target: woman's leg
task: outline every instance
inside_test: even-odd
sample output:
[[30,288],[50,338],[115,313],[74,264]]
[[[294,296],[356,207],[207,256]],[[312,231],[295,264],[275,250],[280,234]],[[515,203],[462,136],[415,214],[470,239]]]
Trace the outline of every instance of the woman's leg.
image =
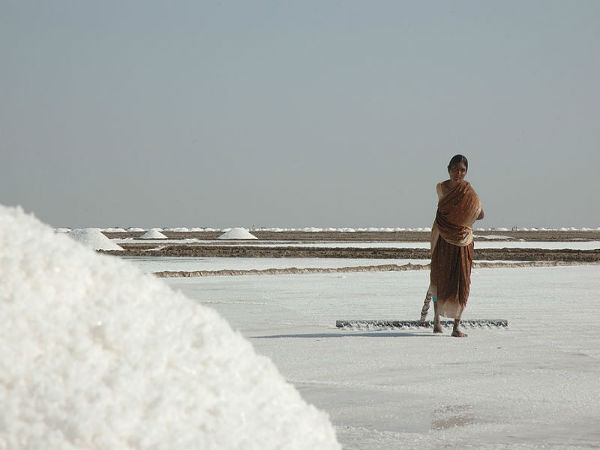
[[457,317],[459,318],[455,318],[454,323],[452,334],[453,337],[468,337],[468,335],[459,330],[461,317]]
[[443,332],[442,327],[440,321],[440,315],[438,305],[436,300],[434,297],[434,324],[433,333],[441,333]]
[[470,279],[474,248],[473,242],[469,246],[461,248],[459,260],[460,274],[458,292],[458,298],[461,299],[460,304],[461,306],[458,314],[455,319],[452,336],[457,337],[467,337],[468,335],[460,330],[460,323],[462,315],[466,306],[470,291]]
[[428,289],[424,302],[421,313],[421,317],[420,320],[421,324],[424,324],[430,307],[430,304],[432,297],[431,289]]

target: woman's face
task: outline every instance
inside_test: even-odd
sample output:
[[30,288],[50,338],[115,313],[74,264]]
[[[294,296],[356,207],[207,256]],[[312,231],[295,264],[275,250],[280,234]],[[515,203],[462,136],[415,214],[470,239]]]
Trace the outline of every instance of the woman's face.
[[464,163],[463,162],[459,162],[451,167],[449,170],[450,180],[453,182],[458,182],[463,181],[467,173],[467,169]]

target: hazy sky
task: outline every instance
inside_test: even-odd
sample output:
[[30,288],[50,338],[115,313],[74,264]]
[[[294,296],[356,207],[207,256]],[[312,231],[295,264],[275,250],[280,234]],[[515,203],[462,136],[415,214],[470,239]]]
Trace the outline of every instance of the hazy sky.
[[51,225],[72,227],[263,226],[431,226],[436,208],[435,184],[447,177],[446,164],[455,153],[464,153],[470,161],[468,178],[481,196],[487,218],[477,226],[600,226],[600,0],[480,1],[331,1],[323,0],[273,1],[46,1],[0,0],[0,204],[19,205]]

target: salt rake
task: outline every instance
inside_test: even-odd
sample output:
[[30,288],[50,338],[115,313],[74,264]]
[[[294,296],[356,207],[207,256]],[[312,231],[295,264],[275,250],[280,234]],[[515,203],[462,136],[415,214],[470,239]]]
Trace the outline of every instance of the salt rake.
[[[416,320],[336,320],[336,327],[339,328],[400,328],[431,328],[434,322],[429,320],[424,321]],[[469,319],[465,320],[461,320],[460,325],[468,327],[477,328],[508,327],[508,321],[504,319]],[[454,325],[454,320],[440,320],[441,327],[450,327]]]

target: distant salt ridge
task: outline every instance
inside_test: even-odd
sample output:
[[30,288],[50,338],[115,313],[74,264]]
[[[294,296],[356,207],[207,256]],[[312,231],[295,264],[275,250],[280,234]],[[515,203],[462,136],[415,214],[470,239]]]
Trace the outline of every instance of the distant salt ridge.
[[227,231],[218,237],[218,239],[229,240],[238,240],[257,239],[257,237],[253,235],[246,229],[237,227],[238,228],[233,228]]
[[119,227],[116,227],[112,228],[107,228],[102,230],[102,231],[114,233],[121,233],[126,232],[128,231],[123,228]]
[[0,365],[0,448],[131,449],[167,448],[172,449],[340,449],[327,416],[305,403],[293,386],[286,382],[269,359],[256,354],[251,344],[231,328],[215,311],[188,299],[156,278],[142,274],[136,267],[115,257],[97,254],[39,222],[19,209],[0,206],[0,293],[0,342],[4,363]]
[[383,228],[376,228],[372,227],[368,228],[354,228],[346,227],[336,228],[332,227],[324,228],[313,227],[295,228],[280,228],[276,227],[272,228],[263,227],[254,229],[256,231],[281,232],[305,232],[309,233],[332,232],[344,232],[348,233],[365,232],[392,232],[415,231],[431,231],[431,228],[393,228],[389,227]]
[[[252,228],[252,231],[283,232],[376,232],[430,232],[432,227],[368,227],[358,228],[342,227],[336,228],[332,227],[326,228],[313,227],[293,228],[267,227]],[[563,227],[559,228],[547,227],[535,228],[537,227],[515,227],[514,230],[519,231],[600,231],[600,227],[583,227],[579,228],[573,227]],[[158,228],[152,228],[159,231],[180,232],[227,232],[229,228],[222,229],[220,228],[200,227],[190,228],[179,227],[177,228],[168,228],[164,229]],[[513,230],[512,228],[500,227],[478,227],[474,230],[483,232],[496,231],[502,231],[507,232]],[[126,230],[120,228],[108,228],[101,231],[113,232],[118,231],[122,232]],[[130,228],[126,231],[146,231],[146,229],[140,228]]]
[[190,232],[208,232],[223,231],[219,228],[201,227],[185,228],[187,227],[178,227],[174,228],[167,228],[160,231],[179,232],[187,233]]
[[167,239],[167,236],[166,236],[158,230],[156,229],[152,229],[140,236],[140,239]]
[[97,228],[86,228],[82,229],[77,229],[71,230],[68,234],[70,237],[86,246],[95,250],[124,250],[119,245],[113,242],[107,237]]
[[[398,227],[394,228],[390,227],[376,228],[377,227],[361,228],[319,228],[315,227],[295,228],[261,227],[253,230],[257,231],[280,232],[351,232],[430,232],[432,227]],[[600,227],[594,228],[587,227],[579,228],[572,227],[566,228],[538,228],[516,227],[515,231],[600,231]],[[497,231],[506,232],[511,231],[511,228],[501,227],[478,227],[474,230],[484,232]]]

